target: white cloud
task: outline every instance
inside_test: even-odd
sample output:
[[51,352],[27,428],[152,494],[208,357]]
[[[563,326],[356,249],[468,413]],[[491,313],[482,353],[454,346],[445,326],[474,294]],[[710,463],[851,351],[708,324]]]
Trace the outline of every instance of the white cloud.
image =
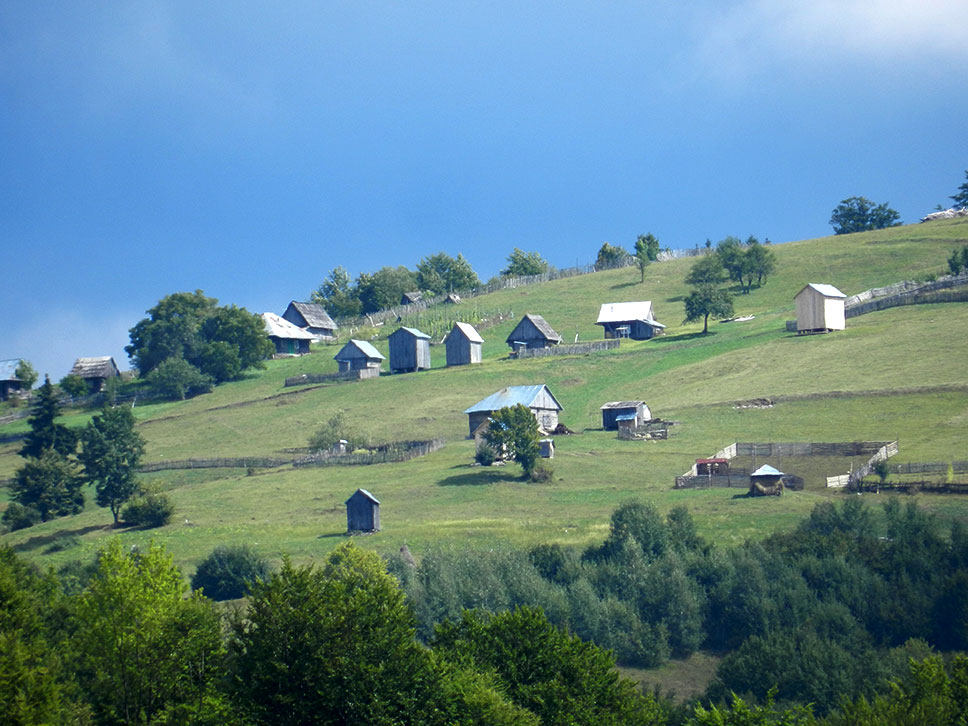
[[799,69],[835,69],[843,62],[881,64],[890,67],[900,62],[909,65],[934,65],[949,73],[968,57],[968,43],[964,42],[960,20],[964,15],[964,0],[743,0],[724,9],[715,4],[696,20],[700,63],[707,71],[720,77],[743,79],[762,68],[790,64]]

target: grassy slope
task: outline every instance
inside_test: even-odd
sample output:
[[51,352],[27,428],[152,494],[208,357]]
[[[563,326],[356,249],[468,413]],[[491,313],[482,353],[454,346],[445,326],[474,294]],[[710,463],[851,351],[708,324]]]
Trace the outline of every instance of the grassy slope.
[[[124,532],[125,541],[165,541],[179,563],[193,565],[219,543],[247,540],[276,558],[287,551],[299,559],[321,555],[339,542],[346,524],[342,502],[358,485],[374,491],[382,502],[383,533],[363,539],[365,545],[386,551],[406,541],[417,554],[429,546],[485,546],[542,541],[586,543],[603,537],[611,509],[632,495],[650,498],[665,510],[682,502],[691,508],[703,533],[723,543],[734,543],[795,522],[827,493],[816,486],[777,499],[739,500],[735,491],[672,491],[671,483],[696,458],[735,440],[848,440],[901,438],[901,460],[966,458],[963,433],[968,422],[968,389],[930,390],[968,382],[968,306],[955,304],[898,308],[852,319],[843,333],[800,338],[786,334],[782,321],[793,316],[792,296],[808,281],[829,282],[848,293],[940,270],[952,246],[968,243],[968,223],[955,221],[778,245],[779,273],[763,288],[737,298],[737,314],[755,313],[753,322],[713,325],[709,336],[696,335],[702,326],[680,324],[687,259],[651,265],[642,285],[635,269],[607,272],[495,293],[469,302],[480,309],[541,313],[567,339],[597,340],[602,335],[594,322],[601,302],[652,298],[659,319],[670,327],[662,340],[623,343],[621,350],[588,356],[508,361],[503,341],[516,321],[485,329],[485,364],[444,370],[442,347],[434,348],[435,370],[353,384],[284,390],[285,376],[334,370],[334,346],[323,346],[310,358],[273,361],[265,371],[187,402],[139,406],[135,411],[148,444],[147,459],[269,454],[304,445],[310,432],[335,409],[345,408],[349,422],[380,440],[442,435],[451,443],[441,452],[406,464],[257,473],[219,470],[157,474],[148,478],[172,493],[178,507],[177,523],[151,532]],[[565,407],[563,421],[575,431],[600,427],[599,406],[608,399],[645,398],[656,414],[681,422],[667,442],[622,442],[598,430],[559,439],[553,484],[525,486],[517,479],[518,467],[484,470],[468,466],[472,453],[462,409],[503,385],[547,382]],[[4,536],[4,540],[51,564],[89,554],[106,533],[107,512],[91,506],[83,514]],[[927,506],[968,518],[968,501],[960,497],[923,498]],[[770,409],[736,410],[729,402],[762,396],[793,396]],[[13,445],[0,447],[0,479],[20,464]],[[70,532],[80,537],[77,546],[45,555],[51,541]],[[810,398],[831,391],[851,393],[843,398]]]

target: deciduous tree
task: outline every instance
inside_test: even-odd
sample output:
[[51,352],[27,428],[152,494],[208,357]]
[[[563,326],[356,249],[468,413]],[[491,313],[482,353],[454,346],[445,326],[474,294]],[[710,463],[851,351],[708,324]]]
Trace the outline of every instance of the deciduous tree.
[[538,426],[534,415],[529,408],[521,404],[510,407],[505,407],[493,413],[485,436],[488,445],[496,452],[503,452],[521,465],[526,476],[530,475],[535,468],[540,455]]
[[694,288],[684,301],[686,318],[686,322],[694,322],[702,319],[704,324],[703,333],[708,333],[708,319],[711,315],[720,318],[730,317],[733,313],[733,298],[726,290],[719,288],[712,284],[705,283]]
[[420,289],[437,294],[468,289],[480,285],[480,281],[470,264],[460,253],[454,259],[444,252],[440,252],[421,259],[417,266],[417,282]]
[[352,285],[352,280],[346,269],[342,266],[338,266],[331,271],[321,286],[312,292],[310,298],[312,302],[323,305],[327,312],[334,317],[352,317],[360,314],[361,304],[358,296]]
[[38,374],[29,361],[25,359],[21,359],[14,371],[14,375],[21,383],[23,389],[28,391],[32,389],[38,378]]
[[619,246],[604,242],[600,248],[599,248],[595,264],[595,268],[597,271],[610,269],[617,266],[619,263],[630,256],[627,250]]
[[889,207],[887,203],[876,204],[864,197],[854,197],[843,199],[833,211],[829,222],[832,226],[836,235],[846,234],[895,226],[900,225],[900,216],[897,211]]
[[85,479],[95,487],[97,504],[102,507],[109,507],[117,525],[120,510],[126,501],[138,491],[136,473],[144,448],[144,439],[134,428],[134,417],[129,408],[124,406],[105,407],[90,422],[81,437],[82,444],[79,458],[83,466]]
[[541,256],[538,252],[527,252],[515,247],[507,258],[507,266],[499,272],[502,277],[515,277],[541,274],[548,271],[549,265]]
[[708,284],[713,285],[717,285],[725,281],[726,277],[726,271],[718,254],[704,254],[696,259],[692,264],[685,280],[686,284],[696,286]]

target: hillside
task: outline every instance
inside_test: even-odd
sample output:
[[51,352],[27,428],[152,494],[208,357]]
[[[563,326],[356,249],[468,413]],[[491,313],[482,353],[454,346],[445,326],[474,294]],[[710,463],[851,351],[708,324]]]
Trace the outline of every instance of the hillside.
[[[359,486],[374,492],[382,502],[383,532],[361,539],[365,547],[391,552],[405,541],[416,554],[432,546],[490,547],[504,543],[589,543],[603,538],[611,509],[631,496],[652,499],[663,511],[682,503],[691,509],[702,533],[721,543],[736,543],[794,523],[830,492],[816,483],[782,497],[755,500],[736,497],[737,490],[673,491],[672,481],[695,461],[734,441],[839,441],[900,439],[899,462],[966,459],[964,433],[968,424],[968,304],[898,307],[849,320],[846,332],[800,338],[785,331],[783,321],[793,317],[793,295],[807,282],[830,282],[849,295],[871,287],[941,272],[952,247],[968,244],[968,221],[955,220],[777,245],[778,271],[763,287],[736,297],[736,315],[755,315],[753,321],[710,325],[710,335],[700,335],[701,324],[681,324],[688,258],[650,265],[642,284],[634,267],[497,292],[462,303],[482,318],[492,311],[513,311],[513,319],[485,329],[483,365],[445,370],[442,347],[433,348],[433,370],[349,384],[284,389],[286,376],[335,370],[335,345],[318,346],[308,358],[271,361],[265,370],[186,402],[137,406],[135,413],[148,444],[146,462],[194,457],[269,455],[304,446],[313,429],[340,408],[352,426],[377,441],[442,436],[449,442],[441,452],[403,464],[315,469],[173,471],[144,476],[170,493],[177,506],[175,523],[154,531],[122,531],[125,543],[161,540],[188,571],[217,544],[247,541],[271,556],[318,557],[341,541],[345,527],[344,500]],[[474,445],[466,439],[465,408],[504,385],[546,382],[564,407],[561,420],[580,435],[558,438],[553,483],[536,485],[520,482],[518,467],[483,469],[470,466]],[[601,302],[650,299],[668,334],[653,341],[624,341],[619,350],[581,356],[509,361],[504,340],[523,312],[541,313],[566,341],[600,339],[601,331],[594,323]],[[90,504],[84,513],[3,536],[3,540],[34,558],[54,564],[90,555],[107,534],[110,515]],[[645,399],[656,415],[678,422],[667,442],[623,442],[600,429],[599,405],[617,399]],[[968,497],[922,497],[923,506],[968,520]],[[9,477],[20,462],[15,445],[0,446],[0,478]],[[772,409],[738,409],[733,402],[762,397],[777,399]],[[0,432],[17,430],[21,423],[0,428]],[[386,341],[374,342],[386,354]]]

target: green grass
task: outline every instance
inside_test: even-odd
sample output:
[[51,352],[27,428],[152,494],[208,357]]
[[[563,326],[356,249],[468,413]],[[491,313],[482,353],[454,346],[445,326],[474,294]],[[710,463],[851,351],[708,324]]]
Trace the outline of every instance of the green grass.
[[[345,524],[344,500],[359,486],[373,491],[381,500],[383,532],[359,539],[368,548],[390,552],[406,542],[417,555],[435,546],[485,547],[555,542],[584,545],[603,539],[611,511],[626,498],[648,498],[664,511],[683,503],[692,511],[702,534],[725,546],[795,525],[819,500],[842,495],[817,485],[822,475],[846,472],[848,462],[779,462],[786,472],[801,468],[813,484],[779,498],[747,499],[737,490],[675,491],[671,483],[695,461],[734,441],[807,441],[900,440],[899,461],[967,459],[964,438],[968,417],[968,304],[899,307],[849,320],[847,331],[803,338],[785,332],[783,320],[793,317],[793,295],[807,282],[830,282],[847,293],[941,271],[950,249],[968,239],[968,222],[949,221],[776,246],[780,272],[763,287],[737,299],[737,314],[755,314],[749,323],[711,324],[710,336],[699,335],[701,325],[680,323],[688,259],[651,265],[642,284],[634,267],[497,292],[471,301],[480,310],[513,310],[516,318],[483,330],[485,362],[478,366],[445,369],[442,346],[434,346],[432,371],[336,385],[284,388],[285,377],[335,370],[336,345],[318,345],[310,357],[270,361],[265,369],[186,402],[139,404],[133,410],[148,444],[146,460],[278,454],[305,445],[313,430],[339,408],[350,424],[378,441],[443,436],[449,443],[442,451],[412,462],[377,466],[265,471],[211,470],[161,472],[144,477],[171,494],[177,509],[174,523],[154,531],[120,531],[125,543],[162,541],[188,572],[219,543],[247,542],[275,559],[287,552],[299,561],[324,555],[342,540]],[[558,438],[553,482],[537,485],[522,483],[517,466],[485,469],[470,466],[474,446],[467,440],[465,408],[504,385],[546,382],[564,406],[562,421],[581,435]],[[504,339],[524,312],[539,312],[567,339],[598,340],[602,332],[594,324],[600,303],[651,298],[668,335],[652,341],[623,341],[620,350],[580,356],[508,361]],[[90,504],[82,514],[0,537],[36,561],[53,564],[92,555],[111,531],[109,513]],[[678,422],[668,441],[624,442],[600,430],[600,404],[617,399],[645,399],[657,416]],[[933,511],[968,520],[968,497],[918,496]],[[16,444],[0,445],[0,478],[10,477],[20,463]],[[732,402],[758,397],[776,397],[773,409],[737,409]],[[90,413],[74,412],[66,422],[82,425]],[[0,434],[24,429],[24,421],[0,427]],[[50,547],[63,537],[70,547]],[[373,342],[386,354],[385,339]]]

